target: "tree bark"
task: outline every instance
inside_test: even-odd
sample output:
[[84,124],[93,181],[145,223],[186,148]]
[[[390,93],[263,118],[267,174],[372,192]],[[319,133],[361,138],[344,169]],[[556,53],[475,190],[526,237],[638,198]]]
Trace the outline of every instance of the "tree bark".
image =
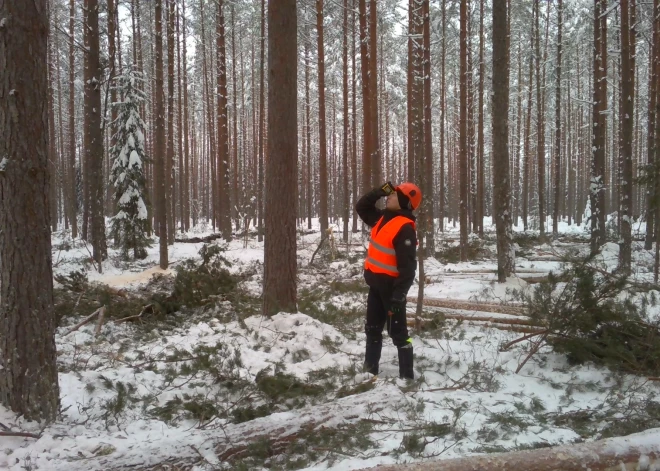
[[268,153],[269,161],[266,174],[266,193],[278,196],[265,201],[265,224],[263,314],[270,316],[282,311],[296,312],[296,284],[297,272],[296,249],[296,218],[298,161],[297,124],[297,14],[295,0],[282,0],[268,3],[268,68],[269,74],[268,105]]
[[593,57],[593,105],[592,122],[593,126],[591,174],[589,191],[591,211],[591,253],[596,254],[605,241],[605,190],[604,186],[605,158],[606,119],[603,113],[607,107],[605,100],[606,94],[606,63],[607,59],[606,52],[606,18],[601,18],[607,7],[606,0],[594,0],[594,34]]
[[166,185],[164,197],[166,198],[167,214],[167,237],[168,245],[174,244],[174,236],[176,228],[175,219],[175,203],[174,178],[174,0],[165,0],[166,4],[166,9],[167,59],[167,137],[166,135],[167,143],[165,171]]
[[493,155],[494,177],[494,215],[497,237],[498,281],[503,283],[515,270],[514,252],[512,236],[511,188],[510,181],[508,144],[509,88],[508,47],[507,34],[507,0],[494,0],[493,7],[493,70],[492,79],[493,101],[492,108],[494,117],[499,117],[493,120]]
[[93,249],[93,256],[100,273],[102,270],[102,262],[107,256],[107,248],[105,232],[104,201],[103,162],[104,158],[101,107],[101,79],[102,72],[100,62],[98,0],[87,0],[86,14],[88,38],[88,48],[86,65],[85,98],[88,102],[85,134],[86,138],[86,160],[88,167],[89,184],[91,240]]
[[328,199],[330,195],[328,193],[328,167],[326,125],[325,90],[324,35],[323,20],[323,0],[316,0],[316,15],[317,39],[318,69],[319,105],[319,191],[318,193],[320,214],[319,214],[321,234],[324,235],[328,228]]
[[218,148],[217,176],[219,187],[218,216],[219,226],[225,240],[230,241],[232,234],[229,183],[229,144],[228,121],[227,78],[224,15],[223,8],[225,0],[220,0],[217,5],[216,26],[217,56],[217,93],[218,97],[217,110]]
[[342,206],[343,226],[342,240],[348,244],[348,232],[350,209],[350,194],[348,184],[349,180],[348,153],[349,131],[348,83],[348,0],[344,0],[343,5],[342,53],[342,91],[343,107],[342,111],[343,117],[342,162],[343,174],[342,182],[343,194]]
[[75,109],[75,53],[74,44],[75,37],[74,33],[75,17],[75,0],[70,0],[69,23],[69,122],[69,136],[68,138],[69,148],[68,152],[69,162],[68,168],[70,185],[69,192],[69,200],[71,220],[71,234],[74,239],[78,237],[78,224],[77,220],[78,210],[77,198],[76,157]]
[[553,213],[553,235],[558,237],[558,227],[561,187],[561,81],[562,59],[562,29],[563,25],[562,12],[563,7],[562,0],[558,0],[557,5],[557,13],[558,17],[557,26],[557,56],[556,75],[555,116],[555,136],[554,151],[553,190],[554,194]]
[[31,2],[0,2],[0,70],[0,156],[0,269],[0,403],[29,420],[54,421],[58,412],[59,394],[55,339],[56,320],[53,305],[53,287],[49,204],[47,72],[48,1],[35,0]]
[[155,165],[154,174],[157,188],[156,209],[160,241],[160,268],[164,270],[168,267],[167,213],[166,196],[165,127],[163,81],[163,70],[162,17],[162,0],[155,0],[155,54],[156,84],[154,92],[155,110],[155,138],[154,143]]
[[261,0],[261,25],[260,48],[260,83],[259,88],[260,92],[259,101],[259,146],[258,167],[257,190],[257,210],[258,242],[263,241],[264,227],[264,206],[263,199],[264,177],[264,145],[265,97],[265,82],[264,78],[265,62],[265,23],[266,19],[265,6],[265,0]]
[[461,0],[460,5],[460,106],[459,127],[460,141],[459,145],[460,185],[460,201],[459,206],[460,228],[460,251],[461,261],[467,261],[468,237],[468,166],[467,119],[467,75],[468,71],[467,66],[467,0]]
[[624,272],[630,272],[631,268],[633,200],[633,164],[632,160],[633,144],[633,125],[635,85],[635,18],[636,0],[620,0],[621,28],[621,108],[620,112],[621,140],[620,154],[621,178],[620,204],[621,218],[621,234],[622,240],[620,245],[619,260],[619,267]]

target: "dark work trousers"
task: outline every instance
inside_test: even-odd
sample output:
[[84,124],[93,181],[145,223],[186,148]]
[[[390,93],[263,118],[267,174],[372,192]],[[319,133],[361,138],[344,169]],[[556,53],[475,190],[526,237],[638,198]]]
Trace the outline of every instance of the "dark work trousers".
[[[398,348],[407,347],[412,357],[412,351],[407,328],[405,308],[403,314],[389,316],[391,290],[381,290],[374,287],[370,287],[367,300],[367,313],[365,326],[366,340],[365,362],[364,367],[365,371],[374,374],[378,374],[379,363],[381,355],[383,335],[382,334],[384,327],[387,327],[387,331],[393,342]],[[409,368],[406,364],[407,369],[412,369],[412,363]]]

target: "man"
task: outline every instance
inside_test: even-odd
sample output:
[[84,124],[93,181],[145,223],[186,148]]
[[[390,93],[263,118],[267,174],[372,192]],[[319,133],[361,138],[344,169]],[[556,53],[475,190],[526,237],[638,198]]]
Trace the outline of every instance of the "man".
[[[367,342],[366,346],[364,370],[374,375],[378,375],[382,344],[382,332],[385,325],[389,334],[398,350],[399,368],[399,377],[414,380],[412,341],[408,335],[406,320],[406,296],[414,280],[417,263],[416,256],[417,243],[415,217],[412,212],[419,207],[422,197],[420,189],[412,183],[403,183],[395,188],[389,182],[373,190],[361,197],[355,208],[357,213],[364,223],[372,227],[364,274],[365,280],[369,287],[365,328]],[[380,198],[387,196],[385,210],[376,209],[376,204]]]

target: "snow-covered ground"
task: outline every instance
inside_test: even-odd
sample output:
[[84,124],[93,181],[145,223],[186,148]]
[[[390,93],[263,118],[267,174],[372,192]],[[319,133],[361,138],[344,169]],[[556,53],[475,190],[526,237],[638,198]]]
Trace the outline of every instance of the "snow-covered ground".
[[[195,463],[191,469],[269,469],[348,470],[388,464],[569,443],[597,438],[633,403],[654,402],[660,384],[640,377],[617,375],[593,365],[570,366],[564,357],[545,347],[516,372],[529,353],[529,341],[521,342],[502,352],[501,346],[524,335],[474,322],[447,321],[438,328],[413,333],[418,381],[410,384],[398,380],[397,349],[386,339],[378,380],[359,372],[364,348],[363,321],[365,294],[360,292],[364,239],[352,234],[350,248],[340,242],[342,232],[335,230],[336,259],[308,265],[321,237],[318,230],[299,236],[300,298],[306,300],[299,313],[281,313],[271,318],[244,314],[226,300],[196,311],[189,310],[173,325],[105,322],[97,338],[95,321],[69,333],[85,314],[63,319],[56,336],[60,371],[61,415],[56,423],[43,429],[0,407],[0,423],[11,430],[38,433],[40,438],[0,437],[0,470],[103,470],[134,466],[143,469],[165,461]],[[572,239],[519,250],[516,266],[519,273],[503,284],[496,283],[495,257],[463,263],[445,263],[432,259],[426,260],[426,298],[511,303],[511,289],[529,289],[526,279],[561,269],[558,256],[571,249],[584,252],[588,247],[577,239],[587,236],[583,228],[562,223],[561,232]],[[85,270],[89,280],[132,291],[144,285],[158,273],[158,243],[150,247],[148,259],[135,263],[122,262],[112,250],[101,275],[91,266],[89,248],[58,233],[53,240],[54,273],[64,275],[75,270]],[[263,263],[263,244],[252,237],[221,244],[235,274]],[[189,258],[199,258],[200,243],[176,243],[169,248],[172,268]],[[648,279],[654,257],[637,247],[635,257],[638,277]],[[260,295],[261,271],[243,278],[238,288],[255,297]],[[457,229],[450,228],[437,239],[438,248],[456,246]],[[604,265],[615,267],[618,254],[617,244],[607,244],[602,255]],[[270,390],[264,378],[284,378],[290,385],[288,391]],[[259,458],[265,435],[281,442],[270,442],[270,451]],[[195,230],[185,236],[204,236],[211,231]],[[494,254],[494,243],[485,246]],[[417,284],[408,293],[417,295]]]

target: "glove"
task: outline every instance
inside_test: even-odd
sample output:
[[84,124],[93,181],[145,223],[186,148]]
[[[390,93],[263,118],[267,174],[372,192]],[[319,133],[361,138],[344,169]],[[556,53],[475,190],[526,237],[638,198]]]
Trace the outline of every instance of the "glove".
[[406,311],[405,310],[406,303],[405,299],[403,300],[395,300],[391,300],[390,308],[388,314],[390,316],[405,316]]
[[387,196],[393,193],[395,190],[391,182],[388,181],[380,187],[380,188],[384,194],[383,196]]

